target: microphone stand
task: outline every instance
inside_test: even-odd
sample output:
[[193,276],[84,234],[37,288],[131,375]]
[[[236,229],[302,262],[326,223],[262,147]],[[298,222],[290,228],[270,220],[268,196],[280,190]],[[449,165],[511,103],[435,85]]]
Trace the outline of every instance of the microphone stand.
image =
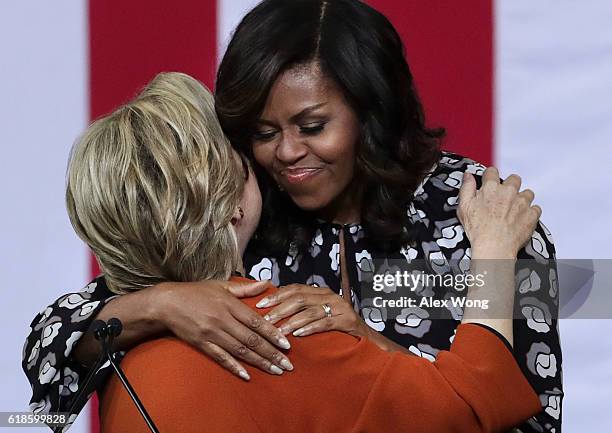
[[[104,350],[98,358],[86,377],[82,386],[73,400],[68,411],[68,419],[72,416],[76,406],[83,398],[88,390],[90,383],[103,363],[105,356]],[[106,332],[105,328],[107,325],[105,321],[97,320],[92,323],[91,329],[95,337],[99,342],[102,337],[100,333]],[[65,425],[59,424],[52,428],[54,433],[61,433]]]
[[[159,431],[119,365],[114,358],[112,351],[112,344],[115,337],[119,336],[122,331],[122,324],[118,318],[112,318],[107,322],[96,320],[92,325],[92,331],[96,339],[101,343],[102,351],[92,370],[88,373],[83,385],[74,399],[71,405],[68,414],[69,418],[72,414],[75,407],[87,390],[90,382],[95,375],[97,371],[106,359],[110,364],[142,416],[152,433],[159,433]],[[53,428],[53,433],[60,433],[65,425],[58,425]]]
[[125,375],[119,364],[115,360],[111,349],[114,338],[120,334],[122,330],[122,324],[118,318],[111,318],[107,323],[106,330],[107,328],[106,337],[102,341],[103,352],[105,353],[107,359],[112,367],[137,408],[150,429],[154,433],[159,433],[159,431]]

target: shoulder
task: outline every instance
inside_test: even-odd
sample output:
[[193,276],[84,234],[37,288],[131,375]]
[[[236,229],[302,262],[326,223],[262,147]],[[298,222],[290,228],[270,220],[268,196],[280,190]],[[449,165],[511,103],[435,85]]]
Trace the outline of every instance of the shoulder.
[[128,352],[122,361],[126,368],[135,368],[136,365],[138,369],[145,367],[147,371],[154,372],[158,368],[169,365],[177,366],[181,365],[185,366],[197,359],[203,356],[197,350],[186,343],[174,337],[164,337],[152,340],[140,344]]
[[441,191],[450,192],[457,190],[461,187],[463,173],[466,172],[473,174],[479,180],[487,166],[471,158],[455,153],[446,151],[442,151],[440,158],[423,180],[415,192],[415,197],[423,193],[425,189],[431,190],[436,189]]
[[447,221],[451,223],[456,222],[456,209],[458,205],[458,195],[464,172],[472,173],[476,178],[478,186],[480,186],[482,174],[486,168],[485,165],[471,158],[452,152],[442,151],[439,159],[432,167],[415,190],[408,207],[408,217],[412,223],[420,222],[430,227],[432,221]]
[[[429,223],[437,221],[437,225],[444,226],[458,223],[456,212],[458,205],[458,193],[462,185],[463,173],[467,172],[474,175],[478,189],[482,184],[482,175],[487,167],[482,163],[471,158],[453,152],[443,151],[440,158],[415,191],[413,199],[409,206],[408,212],[411,219]],[[551,232],[540,220],[532,236],[532,241],[523,248],[529,258],[537,257],[546,259],[553,258],[555,254],[554,243]]]

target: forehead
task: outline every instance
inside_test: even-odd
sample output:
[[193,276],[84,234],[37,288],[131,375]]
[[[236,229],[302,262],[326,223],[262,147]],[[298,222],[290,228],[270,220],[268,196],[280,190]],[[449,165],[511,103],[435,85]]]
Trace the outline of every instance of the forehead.
[[272,86],[265,105],[263,116],[270,115],[292,115],[306,107],[322,103],[343,102],[343,97],[337,84],[323,74],[319,65],[313,62],[308,64],[295,66],[282,72]]

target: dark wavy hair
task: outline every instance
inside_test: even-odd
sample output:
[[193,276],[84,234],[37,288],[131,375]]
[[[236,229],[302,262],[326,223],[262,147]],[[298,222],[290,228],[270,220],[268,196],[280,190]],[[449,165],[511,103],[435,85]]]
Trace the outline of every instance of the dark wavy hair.
[[[445,130],[426,128],[422,106],[414,87],[413,78],[406,60],[403,45],[397,32],[386,17],[371,7],[357,0],[264,0],[246,15],[236,29],[218,70],[216,85],[216,108],[222,127],[236,149],[253,159],[251,138],[258,118],[263,110],[271,87],[281,72],[298,65],[317,61],[322,72],[339,86],[361,122],[362,130],[356,153],[356,173],[365,192],[360,220],[374,249],[391,250],[411,242],[412,230],[407,230],[407,205],[422,178],[440,156],[440,142]],[[308,248],[313,234],[316,216],[298,208],[286,193],[280,191],[269,175],[259,166],[257,173],[263,196],[262,219],[251,245],[260,253],[281,255],[292,243],[300,249]]]

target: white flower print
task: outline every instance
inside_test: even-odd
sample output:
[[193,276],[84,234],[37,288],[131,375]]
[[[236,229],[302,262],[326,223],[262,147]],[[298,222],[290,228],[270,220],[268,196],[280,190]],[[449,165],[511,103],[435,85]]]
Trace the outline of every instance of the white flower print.
[[443,164],[447,164],[451,165],[455,164],[460,160],[449,156],[442,156],[440,159],[440,163]]
[[89,283],[82,291],[90,294],[94,292],[97,286],[97,281],[92,281],[94,282]]
[[71,294],[64,299],[59,305],[59,307],[67,308],[69,309],[73,309],[88,301],[82,295],[75,293]]
[[320,229],[317,229],[316,233],[313,239],[313,243],[316,245],[321,246],[323,245],[323,235]]
[[527,326],[535,331],[539,333],[546,333],[550,331],[552,324],[552,316],[549,307],[544,303],[533,297],[527,297],[520,300],[522,314],[527,320]]
[[441,251],[433,251],[428,253],[427,257],[428,257],[430,264],[434,272],[438,273],[443,274],[450,271],[450,266],[447,261],[446,257],[444,255]]
[[415,248],[409,247],[407,248],[403,246],[400,252],[406,259],[409,264],[413,259],[417,258],[418,252]]
[[31,351],[29,356],[27,360],[27,363],[29,363],[34,359],[36,358],[39,352],[40,346],[40,340],[36,342],[32,350]]
[[356,261],[359,268],[363,271],[368,272],[372,272],[371,266],[371,262],[372,258],[370,254],[367,250],[362,250],[362,251],[355,254]]
[[334,243],[329,253],[329,256],[331,260],[331,268],[334,272],[338,271],[339,267],[339,251],[340,247],[338,243]]
[[368,326],[379,332],[384,330],[386,325],[383,313],[380,309],[373,306],[369,306],[362,308],[361,312],[363,316],[364,320]]
[[51,307],[47,307],[45,310],[40,313],[41,317],[39,321],[38,320],[38,324],[41,324],[48,319],[50,315],[53,310]]
[[47,361],[42,367],[38,379],[41,384],[46,384],[51,382],[54,378],[57,372],[56,368],[52,366],[51,362]]
[[249,275],[259,281],[266,280],[272,280],[272,261],[268,258],[263,258],[260,262],[252,267]]
[[540,255],[546,259],[550,258],[550,256],[546,246],[546,244],[540,233],[537,230],[533,232],[531,239],[531,245],[533,250]]
[[441,232],[442,238],[437,239],[436,241],[441,247],[450,248],[455,248],[459,242],[461,242],[463,239],[464,230],[462,225],[459,224],[443,228]]
[[483,174],[486,168],[483,164],[478,163],[474,162],[467,165],[465,169],[466,172],[479,176]]
[[77,392],[79,388],[78,384],[79,378],[78,374],[70,369],[69,367],[64,367],[64,378],[63,385],[61,385],[62,390],[60,391],[60,395],[66,396],[71,394]]
[[370,254],[367,250],[363,250],[360,252],[355,252],[355,259],[359,276],[360,281],[373,281],[374,265]]
[[414,217],[418,220],[419,220],[426,217],[426,215],[424,211],[415,207],[414,203],[411,202],[408,209],[409,209],[409,216]]
[[544,354],[540,353],[542,354],[538,354],[536,361],[537,374],[544,378],[548,377],[552,377],[556,376],[557,370],[556,358],[554,354]]
[[463,172],[459,171],[452,171],[448,176],[444,182],[447,185],[454,188],[460,188],[461,184],[462,184]]
[[35,414],[46,414],[50,412],[51,406],[49,398],[49,396],[46,396],[45,399],[35,402],[30,403],[29,408],[29,410]]
[[100,301],[94,301],[83,305],[79,313],[80,316],[84,316],[90,314],[100,303]]
[[57,322],[52,324],[48,325],[44,328],[42,336],[43,336],[41,344],[43,348],[51,344],[54,339],[58,334],[59,330],[62,326],[62,322]]
[[297,254],[298,256],[297,248],[293,248],[292,250],[291,248],[285,260],[285,266],[291,267],[295,262],[296,260]]
[[542,396],[546,399],[545,406],[545,412],[552,416],[554,418],[558,420],[560,416],[561,408],[561,396],[557,395],[550,395],[546,396]]
[[409,351],[418,356],[425,359],[430,360],[428,361],[434,362],[435,360],[435,356],[422,350],[417,347],[413,345],[411,345],[408,349]]
[[72,332],[70,336],[66,342],[66,348],[64,352],[64,356],[68,357],[71,352],[74,345],[79,339],[83,334],[83,332],[77,331],[73,332]]
[[528,292],[534,292],[539,290],[541,286],[541,278],[535,270],[531,269],[521,269],[517,274],[517,278],[519,281],[518,289],[519,293],[524,294]]
[[536,342],[531,345],[529,352],[527,354],[527,366],[532,373],[543,378],[551,377],[555,377],[557,373],[557,362],[555,354],[551,353],[550,347],[546,343],[540,342]]
[[433,321],[429,320],[429,312],[419,307],[413,307],[411,308],[406,308],[402,309],[400,314],[396,317],[395,330],[401,334],[409,334],[420,338],[429,331],[429,330]]

